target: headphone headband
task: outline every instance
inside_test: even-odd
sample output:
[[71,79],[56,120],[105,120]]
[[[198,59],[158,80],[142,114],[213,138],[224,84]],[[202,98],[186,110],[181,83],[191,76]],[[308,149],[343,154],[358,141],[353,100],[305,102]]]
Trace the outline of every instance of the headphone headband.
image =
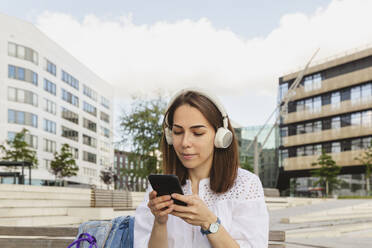
[[[223,127],[227,129],[228,127],[228,116],[223,106],[218,99],[218,98],[210,93],[207,93],[206,91],[199,88],[186,88],[177,92],[171,99],[168,104],[166,110],[166,114],[171,106],[174,102],[179,96],[188,92],[194,92],[199,94],[205,97],[213,103],[217,108],[221,114],[221,115],[223,119]],[[165,118],[166,125],[168,125],[168,115],[167,113]]]

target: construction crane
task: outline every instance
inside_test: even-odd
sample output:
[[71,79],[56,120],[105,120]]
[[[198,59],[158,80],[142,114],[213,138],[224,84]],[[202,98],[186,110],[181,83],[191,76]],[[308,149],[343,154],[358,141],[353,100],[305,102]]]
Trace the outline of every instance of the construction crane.
[[[298,75],[286,93],[283,98],[278,104],[265,123],[258,132],[257,134],[248,146],[247,151],[254,145],[254,173],[259,176],[259,165],[258,167],[259,156],[262,151],[264,146],[269,138],[273,130],[278,124],[281,116],[283,117],[287,114],[288,110],[288,103],[295,94],[295,91],[300,83],[303,77],[306,73],[311,62],[318,52],[319,47],[314,53],[302,71]],[[277,112],[279,108],[279,113],[277,116],[273,126],[271,128],[260,148],[258,148],[258,137],[271,119],[273,115]]]

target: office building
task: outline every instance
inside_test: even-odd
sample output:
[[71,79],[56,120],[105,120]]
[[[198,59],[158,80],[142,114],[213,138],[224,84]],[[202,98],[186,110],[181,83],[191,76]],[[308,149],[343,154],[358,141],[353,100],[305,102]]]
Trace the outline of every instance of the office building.
[[[372,48],[361,50],[357,50],[329,59],[310,67],[288,104],[288,113],[281,118],[280,127],[280,136],[279,163],[280,167],[279,188],[284,190],[289,188],[289,178],[302,178],[303,182],[300,183],[302,191],[312,190],[314,180],[311,176],[311,172],[315,167],[311,164],[316,161],[323,150],[332,156],[338,166],[342,166],[340,179],[345,180],[337,194],[362,194],[365,179],[364,177],[365,167],[355,159],[366,148],[371,144],[372,134]],[[297,76],[299,72],[294,72],[279,78],[279,100],[282,99]]]
[[[15,18],[0,14],[0,143],[4,144],[6,140],[14,139],[16,133],[25,128],[29,130],[26,140],[37,153],[38,162],[37,169],[32,170],[32,184],[43,185],[53,184],[55,178],[50,172],[50,163],[53,158],[53,153],[60,150],[61,145],[65,143],[69,144],[79,169],[78,175],[70,178],[65,178],[70,184],[91,185],[100,185],[99,171],[113,166],[113,107],[112,103],[113,93],[112,86],[99,77],[30,23]],[[2,178],[3,183],[7,183],[7,178]]]

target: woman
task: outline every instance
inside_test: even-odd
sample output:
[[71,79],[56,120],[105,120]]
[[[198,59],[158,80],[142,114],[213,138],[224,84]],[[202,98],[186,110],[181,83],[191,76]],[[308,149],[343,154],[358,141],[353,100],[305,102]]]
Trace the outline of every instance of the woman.
[[[235,247],[268,248],[268,214],[264,199],[262,186],[258,177],[248,171],[239,168],[239,161],[237,141],[225,111],[216,98],[200,90],[189,90],[185,89],[175,95],[168,106],[164,120],[164,134],[162,138],[163,170],[165,174],[173,174],[177,175],[182,185],[184,195],[175,194],[157,197],[157,193],[149,187],[145,200],[136,210],[134,230],[134,248],[154,248],[161,247],[172,248],[207,247],[220,248]],[[186,207],[174,204],[172,198],[188,203]]]

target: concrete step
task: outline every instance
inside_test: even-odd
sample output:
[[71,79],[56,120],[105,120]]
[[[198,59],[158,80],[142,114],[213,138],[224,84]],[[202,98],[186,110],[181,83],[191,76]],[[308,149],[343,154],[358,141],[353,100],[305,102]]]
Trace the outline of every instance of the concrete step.
[[43,207],[90,207],[90,200],[37,200],[26,200],[16,199],[12,200],[6,199],[4,200],[0,200],[0,208],[30,208],[34,207],[38,208]]
[[359,223],[355,224],[351,224],[341,225],[322,227],[308,228],[286,231],[286,237],[289,238],[305,238],[326,237],[338,237],[343,236],[348,233],[351,233],[364,230],[370,230],[372,227],[372,223]]
[[54,216],[67,215],[67,208],[0,208],[0,218],[13,217],[17,217],[36,216]]
[[336,215],[314,216],[295,216],[287,218],[283,218],[281,219],[281,223],[291,224],[296,223],[318,222],[324,221],[341,220],[347,219],[366,218],[371,218],[372,216],[372,212],[368,212],[366,213],[349,213]]
[[79,217],[65,216],[36,216],[32,217],[28,217],[8,218],[0,218],[0,226],[57,226],[62,225],[79,224],[83,222],[83,219]]
[[30,191],[26,192],[12,191],[1,191],[0,194],[0,200],[7,199],[23,199],[44,200],[86,200],[90,201],[90,194],[65,193],[45,192],[38,192]]
[[4,184],[0,184],[0,192],[10,191],[13,192],[47,192],[60,193],[81,194],[87,194],[89,195],[91,191],[90,189],[73,188],[67,187],[57,187],[45,186],[25,185]]

